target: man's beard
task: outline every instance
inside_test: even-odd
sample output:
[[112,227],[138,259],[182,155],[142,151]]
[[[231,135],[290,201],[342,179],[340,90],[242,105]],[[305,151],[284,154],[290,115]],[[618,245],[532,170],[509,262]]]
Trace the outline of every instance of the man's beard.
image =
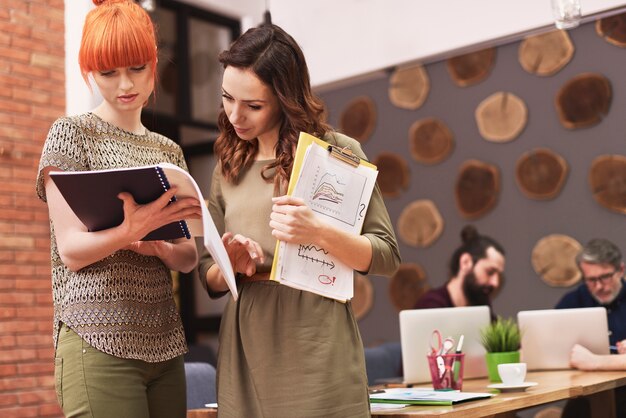
[[470,306],[490,305],[491,299],[490,297],[494,290],[494,287],[490,285],[481,285],[477,283],[477,280],[473,269],[465,276],[463,284],[463,292]]

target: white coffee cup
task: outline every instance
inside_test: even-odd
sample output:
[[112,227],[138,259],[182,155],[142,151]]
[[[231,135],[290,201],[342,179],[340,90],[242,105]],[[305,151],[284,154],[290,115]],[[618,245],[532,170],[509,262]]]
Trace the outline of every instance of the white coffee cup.
[[508,385],[518,385],[523,383],[525,379],[527,368],[526,363],[505,363],[498,365],[498,372],[503,384]]

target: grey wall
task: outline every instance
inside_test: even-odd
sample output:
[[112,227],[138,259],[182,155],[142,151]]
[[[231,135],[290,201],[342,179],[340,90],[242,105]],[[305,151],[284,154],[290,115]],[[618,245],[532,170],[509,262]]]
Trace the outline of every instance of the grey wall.
[[[442,285],[447,279],[447,263],[452,252],[460,243],[460,229],[469,222],[457,211],[453,190],[459,166],[467,159],[476,158],[499,166],[501,175],[501,192],[497,206],[483,217],[471,222],[483,233],[491,236],[503,244],[506,251],[506,284],[493,304],[496,314],[513,317],[519,310],[551,308],[569,288],[553,288],[544,283],[534,271],[530,262],[530,254],[538,240],[548,234],[557,233],[569,235],[583,244],[593,237],[604,237],[612,240],[626,252],[626,217],[602,207],[592,198],[587,179],[589,167],[595,157],[602,154],[626,154],[624,129],[626,115],[626,51],[608,43],[596,34],[594,24],[590,23],[568,32],[576,49],[573,59],[558,73],[550,77],[541,77],[527,73],[518,62],[518,42],[498,47],[494,66],[489,77],[480,83],[469,87],[457,87],[450,78],[444,61],[427,64],[426,68],[431,82],[431,90],[423,107],[413,111],[396,108],[388,99],[388,79],[384,78],[320,93],[329,110],[330,123],[337,127],[340,113],[355,96],[367,95],[375,101],[378,114],[377,127],[363,147],[369,158],[374,159],[380,151],[390,151],[405,156],[411,171],[410,187],[399,197],[385,200],[394,225],[405,205],[417,199],[432,199],[437,205],[445,221],[443,234],[431,247],[419,249],[400,243],[403,262],[417,262],[425,269],[431,286]],[[609,114],[600,124],[588,128],[571,131],[561,127],[554,104],[555,95],[564,82],[583,72],[597,72],[605,75],[612,82],[613,100]],[[537,147],[547,147],[565,157],[571,171],[561,192],[554,200],[538,201],[526,198],[517,187],[514,176],[515,164],[521,154]],[[512,142],[501,144],[485,141],[479,134],[474,117],[474,110],[484,98],[499,90],[510,91],[523,99],[528,107],[528,124],[519,137]],[[437,117],[446,123],[455,136],[455,149],[448,159],[435,166],[422,165],[411,158],[408,145],[408,130],[412,123],[426,117]],[[398,314],[390,302],[388,294],[388,278],[370,277],[376,290],[373,309],[359,322],[365,345],[399,339]]]

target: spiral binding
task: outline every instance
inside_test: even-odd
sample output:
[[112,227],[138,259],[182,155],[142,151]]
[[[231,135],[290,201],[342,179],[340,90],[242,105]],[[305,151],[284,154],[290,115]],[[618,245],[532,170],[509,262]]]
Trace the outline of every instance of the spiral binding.
[[[165,191],[170,190],[171,186],[161,166],[155,166],[156,171],[164,190]],[[180,220],[178,222],[184,236],[188,239],[192,238],[191,237],[188,226],[185,220]],[[177,200],[176,196],[174,196],[170,199],[170,203]]]

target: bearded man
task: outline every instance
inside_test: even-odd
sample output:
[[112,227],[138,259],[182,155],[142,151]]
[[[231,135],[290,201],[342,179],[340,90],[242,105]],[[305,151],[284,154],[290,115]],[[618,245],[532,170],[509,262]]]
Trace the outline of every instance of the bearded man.
[[491,307],[491,301],[501,286],[504,278],[505,254],[503,247],[493,239],[484,235],[480,235],[474,226],[466,225],[461,232],[462,244],[453,254],[450,261],[450,278],[443,286],[429,290],[418,300],[415,309],[487,305]]

